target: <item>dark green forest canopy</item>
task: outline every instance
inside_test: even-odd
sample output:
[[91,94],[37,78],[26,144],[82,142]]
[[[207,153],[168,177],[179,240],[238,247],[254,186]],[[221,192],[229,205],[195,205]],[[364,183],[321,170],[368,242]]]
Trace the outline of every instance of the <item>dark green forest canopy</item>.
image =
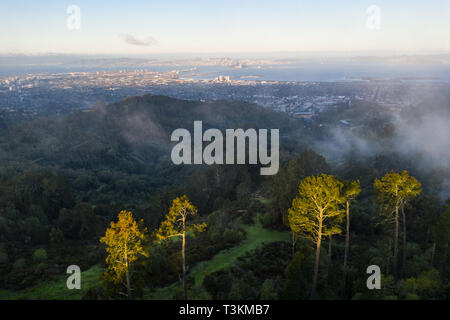
[[[368,123],[368,127],[352,129],[352,133],[371,141],[378,141],[385,146],[365,155],[360,151],[343,149],[339,157],[329,154],[319,154],[317,146],[324,146],[323,142],[333,141],[329,129],[340,116],[334,112],[321,115],[320,122],[307,122],[258,106],[240,102],[220,101],[184,101],[161,96],[130,97],[121,102],[108,105],[99,104],[88,110],[75,112],[60,119],[41,119],[2,129],[0,138],[0,288],[25,288],[64,272],[64,266],[78,261],[83,270],[104,261],[104,250],[97,241],[120,210],[130,210],[139,218],[144,218],[147,229],[152,230],[158,226],[174,198],[184,194],[197,206],[202,219],[208,222],[209,231],[194,239],[188,253],[191,264],[210,259],[221,250],[234,247],[246,238],[245,226],[257,221],[264,230],[287,233],[286,214],[298,190],[299,181],[309,176],[324,173],[333,174],[344,180],[361,180],[362,192],[352,206],[352,235],[355,239],[348,276],[355,278],[350,296],[363,292],[357,272],[371,262],[382,265],[388,261],[392,226],[381,222],[373,202],[373,181],[391,170],[407,170],[422,183],[425,192],[408,204],[408,267],[406,276],[414,278],[401,293],[393,289],[383,295],[422,295],[427,298],[446,295],[442,285],[433,292],[416,288],[428,281],[447,281],[448,249],[443,245],[448,242],[448,209],[443,209],[445,182],[449,172],[447,166],[425,168],[420,154],[400,155],[392,148],[395,126],[382,116],[375,121],[367,112],[373,105],[364,103],[351,107],[359,111],[361,123]],[[192,130],[194,120],[203,120],[203,128],[280,128],[280,171],[276,176],[262,178],[257,166],[174,166],[170,160],[170,133],[177,128]],[[244,279],[269,296],[296,298],[306,297],[309,284],[309,267],[300,267],[310,260],[309,243],[301,243],[293,260],[290,245],[277,243],[264,248],[281,263],[266,268],[257,265],[268,257],[260,249],[248,255],[231,268],[206,276],[205,290],[214,297],[237,297],[260,298],[262,293],[239,281],[243,269],[252,271],[246,273]],[[177,282],[179,269],[176,242],[165,248],[153,248],[154,259],[147,267],[143,283],[150,282],[158,288]],[[331,278],[328,284],[319,283],[320,295],[331,298],[339,283],[338,278]],[[221,291],[219,284],[228,279],[236,279],[236,285]],[[335,240],[336,261],[342,257],[341,239]],[[431,249],[434,242],[438,243],[433,257],[437,275],[430,266]],[[339,273],[339,262],[330,265],[330,274]],[[270,281],[262,283],[265,275],[270,275]],[[300,268],[302,278],[295,272]]]
[[282,114],[254,105],[237,102],[198,102],[179,100],[161,96],[148,96],[128,98],[121,102],[109,105],[98,104],[89,110],[76,112],[58,120],[41,119],[2,130],[0,138],[0,157],[2,164],[1,176],[11,177],[20,172],[37,169],[48,168],[55,172],[63,171],[67,176],[76,176],[80,180],[84,171],[93,172],[101,176],[104,171],[114,171],[117,175],[130,174],[152,174],[155,185],[160,183],[158,175],[167,177],[173,171],[178,172],[179,168],[172,168],[170,162],[170,133],[177,128],[192,130],[194,120],[202,119],[204,128],[280,128],[282,139],[292,141],[301,136],[296,142],[307,145],[307,137],[301,132],[299,123]]

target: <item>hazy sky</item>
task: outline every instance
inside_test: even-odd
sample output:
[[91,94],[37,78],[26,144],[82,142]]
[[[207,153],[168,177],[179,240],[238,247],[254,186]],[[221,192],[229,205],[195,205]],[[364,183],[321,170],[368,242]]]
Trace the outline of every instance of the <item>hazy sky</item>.
[[[310,0],[306,1],[278,0],[229,0],[225,1],[207,0],[125,0],[96,1],[92,0],[44,0],[38,1],[0,0],[0,53],[27,53],[137,54],[195,52],[200,53],[235,52],[320,51],[450,51],[450,0],[409,1],[399,0],[376,1],[334,0]],[[76,28],[76,13],[68,14],[67,9],[71,4],[80,7],[80,29]],[[375,11],[366,12],[371,5],[376,5],[379,10],[379,21]],[[73,30],[66,26],[69,18],[69,24]]]

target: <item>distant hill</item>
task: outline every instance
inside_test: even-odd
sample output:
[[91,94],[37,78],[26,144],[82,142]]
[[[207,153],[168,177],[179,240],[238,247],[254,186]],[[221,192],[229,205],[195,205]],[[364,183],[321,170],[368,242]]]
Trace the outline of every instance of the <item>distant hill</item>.
[[176,128],[185,128],[192,131],[194,120],[202,120],[204,129],[211,128],[218,128],[222,130],[229,128],[279,128],[281,135],[298,130],[300,124],[286,115],[256,105],[240,102],[215,101],[207,102],[189,101],[160,96],[145,95],[140,97],[130,97],[120,102],[108,105],[98,104],[91,109],[75,112],[59,120],[41,119],[4,129],[0,138],[0,162],[13,161],[17,162],[28,161],[71,167],[100,167],[106,164],[113,165],[118,152],[122,158],[127,151],[133,153],[142,160],[151,161],[170,155],[161,153],[170,147],[170,135]]
[[53,171],[62,171],[66,175],[80,176],[80,170],[92,172],[110,171],[128,175],[133,174],[154,175],[151,181],[178,175],[180,168],[170,164],[170,135],[176,128],[185,128],[192,131],[194,120],[203,120],[203,129],[216,128],[223,130],[227,128],[279,128],[281,138],[299,145],[303,142],[301,122],[290,118],[286,115],[256,105],[240,102],[216,101],[189,101],[160,96],[145,95],[138,97],[130,97],[120,102],[107,105],[98,104],[87,110],[77,111],[58,120],[41,119],[6,128],[1,131],[0,140],[0,162],[2,166],[0,174],[7,177],[23,171],[47,169]]

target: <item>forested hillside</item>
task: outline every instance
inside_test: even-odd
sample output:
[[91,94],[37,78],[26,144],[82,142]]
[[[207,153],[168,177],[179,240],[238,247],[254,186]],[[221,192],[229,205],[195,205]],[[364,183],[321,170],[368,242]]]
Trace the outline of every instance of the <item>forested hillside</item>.
[[[371,141],[382,141],[384,146],[362,154],[361,150],[343,149],[337,158],[335,151],[321,153],[332,139],[329,129],[336,120],[336,113],[323,114],[320,123],[307,122],[251,104],[222,101],[184,101],[161,96],[147,95],[108,105],[99,103],[89,110],[79,111],[59,119],[42,119],[2,129],[0,136],[0,271],[0,295],[18,298],[37,297],[66,298],[103,299],[107,298],[210,299],[309,299],[313,288],[315,299],[449,299],[449,264],[450,204],[446,198],[448,169],[445,165],[424,166],[423,154],[394,150],[398,142],[397,128],[382,116],[373,123],[373,117],[360,116],[361,125],[372,124],[354,129],[352,135],[360,133]],[[261,177],[258,165],[172,165],[170,135],[177,127],[192,130],[194,120],[203,120],[203,128],[280,128],[280,170],[275,176]],[[120,240],[120,230],[133,230],[137,239],[132,262],[119,272],[112,265],[115,244]],[[67,266],[76,264],[89,275],[88,287],[83,287],[83,294],[67,295],[61,285]],[[368,290],[366,267],[377,264],[382,270],[382,290]],[[311,226],[322,219],[315,211],[328,215],[319,238]],[[190,212],[183,217],[192,228],[181,228],[173,223],[180,212]],[[310,209],[317,194],[325,195],[322,209]],[[392,194],[389,183],[409,191],[401,197]],[[366,110],[371,106],[360,104],[343,108]]]

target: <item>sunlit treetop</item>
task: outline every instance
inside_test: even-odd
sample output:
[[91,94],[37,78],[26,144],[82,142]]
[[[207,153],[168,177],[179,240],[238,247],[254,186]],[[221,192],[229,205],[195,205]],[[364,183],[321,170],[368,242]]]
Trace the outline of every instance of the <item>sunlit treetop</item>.
[[288,213],[288,218],[291,230],[295,233],[311,239],[315,242],[321,237],[341,233],[341,230],[338,225],[343,218],[343,211],[340,205],[344,200],[342,196],[342,192],[343,184],[337,179],[330,175],[323,174],[318,176],[311,176],[304,179],[300,182],[299,189],[299,195],[293,201]]
[[128,272],[129,267],[140,255],[148,257],[148,252],[145,247],[147,240],[147,232],[146,228],[142,227],[143,219],[138,222],[133,218],[132,212],[127,211],[121,211],[118,215],[118,221],[116,222],[112,221],[104,236],[99,241],[107,245],[106,250],[108,254],[106,260],[109,269],[113,270],[117,276],[116,280],[119,281],[126,272]]
[[359,194],[361,191],[360,183],[359,180],[354,181],[344,182],[343,189],[343,196],[344,196],[346,200],[352,200],[356,198]]
[[414,177],[410,176],[408,172],[404,170],[400,174],[393,171],[389,172],[380,179],[375,179],[374,183],[374,187],[376,192],[377,199],[381,202],[386,201],[395,206],[398,206],[421,193],[421,183]]
[[188,199],[186,195],[184,195],[175,199],[174,199],[171,207],[168,214],[165,216],[165,220],[161,224],[159,229],[154,232],[154,235],[157,240],[164,240],[172,237],[181,236],[186,232],[193,236],[197,232],[203,232],[206,228],[206,223],[194,224],[196,223],[188,223],[188,217],[191,216],[192,217],[197,216],[197,209]]

